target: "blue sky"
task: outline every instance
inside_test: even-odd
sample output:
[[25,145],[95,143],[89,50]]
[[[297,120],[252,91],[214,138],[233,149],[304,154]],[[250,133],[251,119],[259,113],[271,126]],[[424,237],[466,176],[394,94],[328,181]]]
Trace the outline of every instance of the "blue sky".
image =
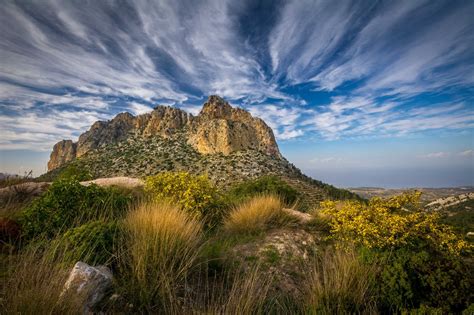
[[0,13],[0,170],[15,173],[33,169],[36,175],[44,172],[52,145],[63,138],[76,140],[94,121],[109,119],[123,110],[137,114],[149,111],[158,104],[172,105],[196,113],[209,94],[216,94],[262,118],[273,128],[281,150],[286,157],[309,175],[339,186],[381,186],[390,187],[474,185],[474,1],[467,1],[222,1],[6,1]]

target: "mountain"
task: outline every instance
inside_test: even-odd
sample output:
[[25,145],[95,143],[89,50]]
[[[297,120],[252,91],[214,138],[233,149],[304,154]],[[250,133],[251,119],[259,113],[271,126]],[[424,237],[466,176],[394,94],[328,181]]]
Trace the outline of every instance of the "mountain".
[[99,121],[93,124],[89,130],[81,135],[77,142],[63,140],[54,145],[48,165],[48,173],[45,177],[53,177],[69,165],[77,165],[90,171],[93,177],[127,176],[140,177],[155,174],[162,171],[173,170],[186,171],[198,174],[206,173],[217,186],[226,187],[237,182],[265,175],[276,175],[301,191],[313,202],[329,197],[336,198],[344,197],[355,198],[355,194],[331,186],[305,176],[302,172],[284,158],[279,151],[272,129],[263,120],[254,117],[248,112],[239,108],[234,108],[218,96],[210,96],[198,115],[194,116],[180,109],[164,106],[158,106],[150,113],[134,116],[129,113],[121,113],[109,121]]

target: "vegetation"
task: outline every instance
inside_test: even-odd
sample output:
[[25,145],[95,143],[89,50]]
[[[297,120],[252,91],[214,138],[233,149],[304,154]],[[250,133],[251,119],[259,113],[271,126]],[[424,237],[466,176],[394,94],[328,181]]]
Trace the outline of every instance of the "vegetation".
[[56,181],[41,195],[18,211],[23,235],[19,244],[3,239],[1,257],[0,306],[7,314],[82,313],[83,296],[61,296],[66,277],[78,259],[94,265],[103,264],[110,268],[114,276],[114,286],[111,293],[118,293],[119,299],[106,301],[97,311],[109,314],[121,313],[210,314],[396,314],[400,313],[429,314],[470,313],[473,301],[472,246],[442,222],[440,215],[422,211],[417,192],[387,199],[375,198],[369,201],[324,201],[312,214],[295,213],[286,209],[299,195],[277,178],[270,177],[242,184],[222,193],[205,177],[184,173],[167,172],[146,179],[145,198],[138,198],[130,190],[80,185],[75,175]]
[[[455,231],[465,236],[468,232],[474,231],[474,214],[473,216],[474,208],[474,200],[470,199],[466,201],[456,205],[450,207],[443,212],[441,218],[441,222],[452,227]],[[471,241],[473,240],[471,237]]]
[[125,219],[125,240],[128,250],[125,254],[126,258],[124,267],[128,277],[127,289],[130,299],[136,300],[139,305],[144,305],[145,311],[152,311],[158,309],[164,309],[173,313],[173,300],[177,295],[176,291],[188,274],[198,256],[199,248],[201,244],[201,224],[189,214],[183,211],[178,207],[165,202],[143,204],[130,212]]
[[282,210],[283,204],[279,197],[272,195],[263,195],[261,196],[257,196],[243,203],[232,211],[231,211],[224,224],[224,228],[228,233],[243,234],[254,234],[262,231],[269,227],[267,226],[285,215]]
[[115,251],[118,245],[116,241],[120,239],[118,225],[115,221],[109,222],[101,220],[87,222],[79,227],[69,229],[55,241],[56,246],[52,246],[54,255],[63,255],[62,260],[70,263],[74,263],[80,260],[92,265],[105,264],[111,262],[115,255]]
[[55,237],[58,233],[92,220],[98,220],[101,218],[119,218],[125,211],[130,201],[130,197],[121,194],[120,190],[113,188],[103,188],[93,184],[89,186],[83,186],[76,180],[60,180],[53,183],[47,191],[24,210],[20,220],[22,227],[24,238],[29,239],[40,236],[51,238]]
[[321,256],[317,258],[309,270],[308,276],[305,280],[304,287],[305,296],[304,296],[307,307],[307,312],[313,314],[346,314],[350,313],[354,314],[358,313],[369,314],[377,313],[376,292],[376,283],[377,265],[373,264],[366,264],[361,261],[353,248],[347,251],[328,248]]
[[147,177],[145,184],[145,191],[149,193],[155,201],[160,201],[164,199],[179,204],[181,208],[199,220],[203,220],[206,224],[211,226],[217,224],[220,220],[222,216],[223,206],[216,188],[212,184],[205,175],[195,176],[185,172],[164,172],[155,176]]
[[279,196],[283,202],[290,205],[296,202],[300,195],[298,191],[276,176],[263,176],[256,179],[243,182],[234,186],[229,190],[228,195],[231,199],[237,202],[247,199],[254,196],[265,194],[271,194]]
[[469,266],[471,260],[461,257],[471,255],[472,247],[448,227],[440,223],[438,213],[423,212],[419,202],[420,194],[416,192],[386,199],[372,198],[368,204],[350,201],[339,204],[332,202],[324,202],[321,213],[330,217],[331,237],[338,240],[343,244],[353,244],[361,246],[367,261],[382,266],[378,286],[380,307],[386,311],[399,311],[427,306],[436,309],[441,313],[461,311],[472,303],[472,278]]

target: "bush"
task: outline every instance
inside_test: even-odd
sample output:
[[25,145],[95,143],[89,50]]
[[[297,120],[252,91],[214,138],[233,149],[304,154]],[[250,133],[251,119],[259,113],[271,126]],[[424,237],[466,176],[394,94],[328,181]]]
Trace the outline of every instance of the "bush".
[[93,184],[89,186],[83,186],[76,180],[61,180],[54,182],[44,194],[23,211],[20,220],[22,227],[24,237],[28,239],[38,236],[52,238],[62,231],[78,226],[86,222],[103,218],[108,219],[120,217],[126,209],[130,201],[130,197],[122,195],[116,188],[103,188]]
[[369,248],[386,249],[412,246],[416,248],[421,240],[427,242],[432,246],[451,253],[456,254],[470,250],[469,244],[461,239],[447,226],[439,223],[439,214],[422,211],[419,201],[421,194],[416,192],[411,194],[405,194],[387,199],[373,198],[367,204],[355,201],[347,201],[340,203],[329,201],[322,202],[322,208],[321,213],[330,217],[331,232],[334,238],[344,242],[355,243]]
[[175,299],[177,290],[183,280],[193,266],[198,256],[202,238],[201,231],[201,224],[187,213],[183,211],[177,206],[162,202],[142,205],[128,214],[125,220],[125,238],[128,251],[125,256],[126,260],[124,266],[128,283],[124,284],[130,291],[130,299],[135,298],[144,309],[149,311],[153,309],[160,308],[173,314],[172,306]]
[[161,201],[168,198],[171,202],[177,203],[183,209],[200,220],[203,220],[206,226],[214,226],[221,220],[225,205],[219,195],[217,190],[205,175],[197,176],[184,172],[164,172],[157,175],[148,177],[145,182],[145,191],[151,195],[155,201]]
[[376,259],[382,267],[379,284],[381,306],[388,312],[398,312],[412,308],[428,307],[429,308],[443,308],[444,312],[460,311],[469,304],[472,278],[461,255],[471,252],[471,246],[460,238],[448,227],[440,223],[438,214],[423,211],[419,202],[420,194],[416,192],[386,199],[376,198],[371,199],[368,204],[352,201],[342,203],[326,202],[322,204],[322,214],[329,215],[332,237],[346,244],[354,244],[363,246],[367,255]]
[[459,312],[466,308],[473,299],[472,288],[474,276],[471,269],[465,261],[459,257],[450,256],[437,252],[433,252],[428,248],[421,247],[417,250],[402,248],[391,251],[376,251],[370,250],[366,252],[373,262],[378,262],[382,268],[377,286],[380,297],[381,307],[387,312],[399,311],[426,306],[440,309],[442,313]]
[[57,254],[62,255],[64,261],[71,262],[83,261],[91,265],[105,264],[111,260],[114,255],[114,250],[116,246],[116,242],[119,237],[119,230],[116,222],[91,221],[80,226],[69,230],[56,241],[57,247],[53,249]]
[[92,176],[90,172],[85,168],[79,165],[74,164],[70,164],[61,169],[61,170],[57,177],[57,180],[73,180],[84,181],[91,180]]
[[295,203],[300,195],[298,191],[276,176],[263,176],[257,179],[246,181],[231,187],[228,193],[229,198],[237,203],[254,196],[266,194],[278,195],[284,203],[289,204]]
[[261,196],[257,196],[243,203],[232,211],[224,223],[224,229],[229,233],[252,234],[257,233],[265,229],[269,224],[285,215],[282,210],[283,205],[279,197],[268,195],[263,195]]

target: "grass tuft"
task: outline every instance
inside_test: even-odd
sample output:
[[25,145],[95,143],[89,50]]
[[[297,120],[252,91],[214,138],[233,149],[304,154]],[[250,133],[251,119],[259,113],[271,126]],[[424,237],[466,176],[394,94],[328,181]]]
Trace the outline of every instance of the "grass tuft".
[[137,299],[138,305],[142,305],[147,311],[163,309],[173,313],[173,302],[179,289],[190,270],[196,263],[202,241],[201,224],[195,219],[175,205],[163,202],[144,203],[130,212],[125,219],[124,223],[128,250],[125,263],[129,273],[128,277],[130,282],[127,286],[132,290],[132,296]]
[[344,251],[339,249],[333,250],[326,250],[313,265],[305,281],[304,287],[306,292],[305,297],[308,313],[313,314],[347,314],[351,313],[376,314],[374,284],[374,276],[376,273],[376,265],[372,264],[365,264],[357,257],[357,253],[353,250]]
[[279,197],[272,195],[262,195],[254,197],[238,206],[230,213],[224,223],[224,230],[230,233],[241,234],[250,234],[257,233],[265,229],[270,224],[276,221],[284,215],[283,210],[283,203]]

